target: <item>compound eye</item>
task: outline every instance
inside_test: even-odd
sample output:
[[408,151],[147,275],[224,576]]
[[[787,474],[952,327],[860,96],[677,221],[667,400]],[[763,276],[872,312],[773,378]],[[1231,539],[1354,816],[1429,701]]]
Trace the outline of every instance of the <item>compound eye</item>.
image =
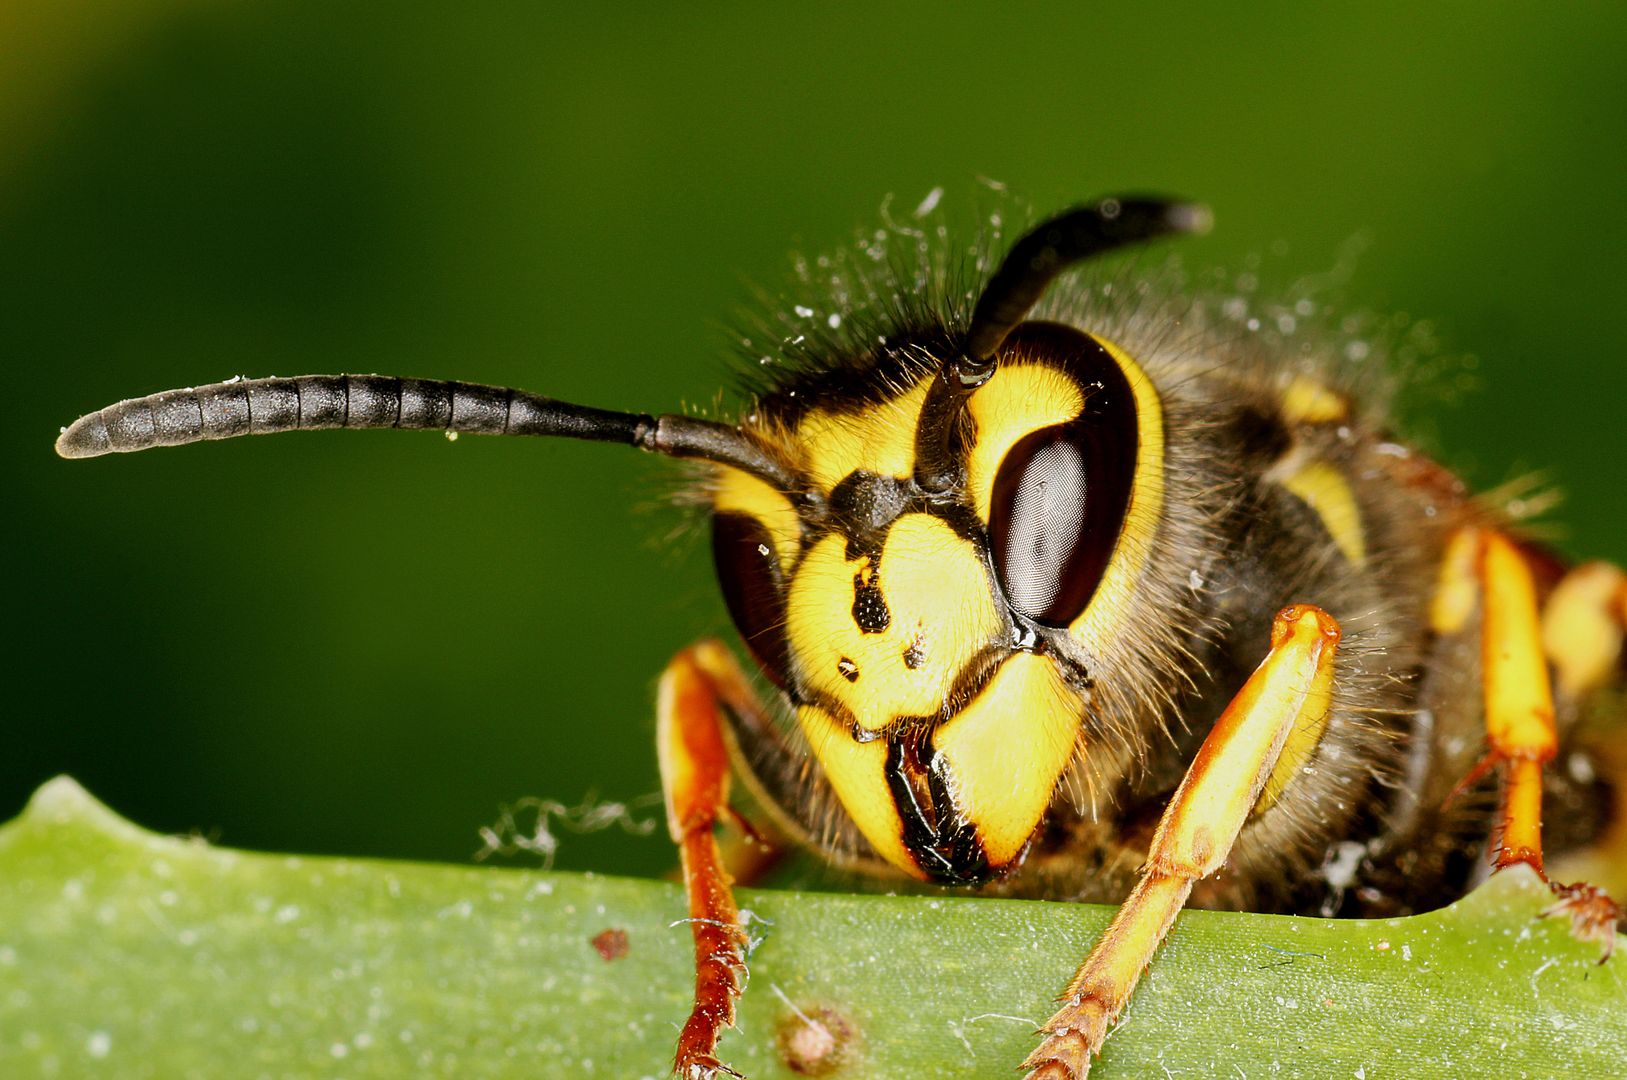
[[786,610],[779,569],[769,532],[754,518],[746,514],[718,513],[713,517],[713,553],[717,574],[731,618],[761,670],[782,690],[787,686],[788,657],[785,635]]
[[1031,432],[1010,449],[997,472],[992,492],[990,534],[992,559],[1007,600],[1014,611],[1050,628],[1065,628],[1081,614],[1100,583],[1124,522],[1134,471],[1135,441],[1094,422],[1089,408],[1080,419]]

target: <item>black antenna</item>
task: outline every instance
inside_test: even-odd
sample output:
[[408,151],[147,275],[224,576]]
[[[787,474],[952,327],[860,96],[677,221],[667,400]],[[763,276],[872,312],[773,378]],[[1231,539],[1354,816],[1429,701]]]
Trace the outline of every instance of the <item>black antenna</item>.
[[998,350],[1015,327],[1022,322],[1055,278],[1080,260],[1168,235],[1203,233],[1211,226],[1211,212],[1202,205],[1154,196],[1119,196],[1067,211],[1036,226],[1016,241],[978,297],[960,352],[946,361],[924,404],[916,438],[916,484],[926,491],[945,491],[954,485],[959,474],[952,438],[966,397],[995,373]]
[[440,430],[460,433],[560,437],[619,443],[672,457],[711,461],[750,473],[782,491],[794,490],[794,476],[740,429],[715,422],[675,415],[656,416],[602,410],[553,400],[516,389],[452,381],[411,379],[374,375],[313,375],[226,382],[129,399],[80,418],[62,431],[55,448],[64,458],[83,458],[255,434],[331,428],[390,428]]

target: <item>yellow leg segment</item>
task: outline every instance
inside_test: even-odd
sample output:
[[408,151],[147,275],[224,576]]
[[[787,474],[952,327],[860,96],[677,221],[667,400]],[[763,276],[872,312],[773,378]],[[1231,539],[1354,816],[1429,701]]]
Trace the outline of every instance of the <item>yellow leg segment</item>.
[[658,697],[658,748],[669,830],[680,852],[695,951],[696,982],[692,1011],[679,1036],[673,1071],[685,1080],[708,1080],[719,1073],[738,1076],[714,1055],[721,1032],[734,1024],[736,999],[742,990],[746,968],[746,941],[714,828],[721,818],[733,818],[728,803],[729,763],[718,705],[745,691],[746,684],[726,648],[713,640],[689,647],[674,658],[660,679]]
[[1219,870],[1261,794],[1291,731],[1302,725],[1321,725],[1330,706],[1334,656],[1340,632],[1335,620],[1314,606],[1297,605],[1280,612],[1273,625],[1271,651],[1216,722],[1167,807],[1154,836],[1141,879],[1062,996],[1063,1007],[1045,1023],[1043,1043],[1022,1063],[1030,1080],[1083,1080],[1101,1044],[1197,881]]
[[1574,701],[1609,682],[1620,663],[1627,615],[1627,573],[1609,563],[1593,562],[1576,567],[1562,579],[1548,599],[1543,612],[1542,634],[1544,648],[1555,672],[1557,688],[1562,697]]
[[1494,862],[1498,869],[1523,862],[1544,873],[1541,839],[1542,766],[1557,754],[1553,699],[1541,635],[1534,581],[1526,560],[1504,535],[1485,531],[1480,548],[1480,579],[1483,591],[1482,654],[1487,739],[1490,759],[1504,767],[1504,803],[1501,842]]
[[[1478,594],[1481,606],[1482,670],[1488,754],[1459,787],[1467,785],[1489,768],[1502,768],[1503,797],[1499,837],[1493,859],[1496,870],[1525,863],[1547,880],[1542,844],[1543,766],[1557,754],[1554,699],[1547,668],[1551,657],[1564,695],[1582,694],[1606,681],[1619,661],[1623,623],[1627,623],[1627,589],[1620,571],[1594,563],[1569,574],[1551,594],[1546,613],[1541,618],[1530,564],[1510,539],[1491,529],[1466,528],[1449,543],[1431,617],[1437,632],[1452,633],[1464,628]],[[1576,937],[1600,942],[1607,960],[1623,910],[1601,888],[1585,883],[1566,885],[1549,882],[1558,900],[1547,912],[1568,914]]]

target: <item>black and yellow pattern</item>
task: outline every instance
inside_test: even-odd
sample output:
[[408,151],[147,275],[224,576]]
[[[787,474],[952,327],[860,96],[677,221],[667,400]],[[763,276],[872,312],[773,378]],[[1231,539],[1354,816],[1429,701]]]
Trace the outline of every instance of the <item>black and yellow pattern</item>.
[[[1602,877],[1621,873],[1622,825],[1606,820],[1620,739],[1627,576],[1602,564],[1569,570],[1390,431],[1372,381],[1330,347],[1294,347],[1230,328],[1228,306],[1144,282],[1055,280],[1075,262],[1205,226],[1202,209],[1167,199],[1106,199],[1041,223],[1020,237],[992,272],[962,291],[938,255],[908,269],[837,269],[827,335],[786,338],[802,360],[761,388],[736,422],[594,410],[507,388],[380,376],[310,376],[221,384],[126,401],[81,418],[57,443],[69,458],[309,427],[400,427],[606,440],[699,463],[722,595],[769,692],[761,697],[721,644],[706,641],[678,654],[661,683],[659,743],[671,831],[681,850],[697,952],[695,1005],[678,1043],[677,1068],[685,1076],[713,1075],[747,958],[715,825],[730,820],[730,769],[778,827],[846,868],[891,878],[1123,904],[1026,1063],[1034,1079],[1080,1080],[1182,905],[1392,916],[1452,900],[1482,872],[1489,842],[1498,866],[1575,867]],[[1611,944],[1620,909],[1593,885],[1554,886],[1578,933]]]

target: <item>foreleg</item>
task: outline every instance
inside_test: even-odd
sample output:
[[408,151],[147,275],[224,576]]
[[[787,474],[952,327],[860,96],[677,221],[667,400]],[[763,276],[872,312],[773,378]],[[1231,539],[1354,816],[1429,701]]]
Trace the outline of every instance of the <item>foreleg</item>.
[[696,980],[692,1010],[678,1040],[673,1071],[686,1080],[708,1080],[719,1073],[738,1076],[715,1056],[722,1030],[734,1025],[736,999],[744,988],[747,943],[732,892],[732,884],[715,831],[720,820],[734,817],[728,803],[729,763],[720,710],[724,702],[749,691],[726,647],[715,641],[703,641],[675,656],[660,680],[658,698],[658,748],[669,830],[679,848],[695,951]]
[[1291,731],[1299,725],[1319,725],[1330,708],[1334,657],[1340,631],[1334,620],[1318,608],[1300,604],[1280,611],[1273,625],[1271,651],[1216,722],[1172,798],[1156,830],[1140,880],[1062,996],[1063,1006],[1045,1025],[1043,1043],[1022,1063],[1030,1080],[1083,1080],[1105,1037],[1197,881],[1220,869],[1274,768]]

